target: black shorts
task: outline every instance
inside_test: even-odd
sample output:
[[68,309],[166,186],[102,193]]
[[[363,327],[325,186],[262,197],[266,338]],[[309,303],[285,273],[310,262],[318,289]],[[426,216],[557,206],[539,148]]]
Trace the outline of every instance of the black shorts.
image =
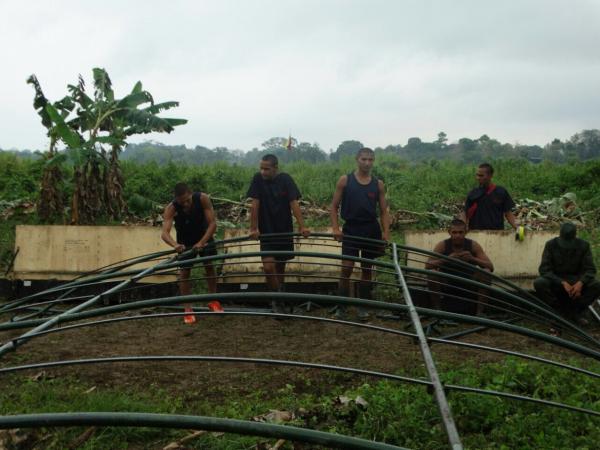
[[[182,258],[182,257],[178,258],[178,261],[187,261],[198,257],[213,256],[218,254],[217,251],[214,239],[208,241],[206,246],[201,250],[198,253],[192,252],[188,255]],[[191,250],[192,246],[186,246],[185,251]],[[187,266],[185,267],[179,267],[182,269],[191,268],[191,266]]]
[[342,247],[342,255],[353,256],[358,257],[360,252],[362,258],[373,259],[385,255],[385,245],[363,241],[358,239],[353,239],[352,236],[378,240],[382,240],[382,234],[379,222],[373,221],[374,222],[354,223],[345,223],[342,230],[343,234]]
[[[260,251],[285,251],[294,252],[294,244],[293,237],[287,236],[270,236],[266,237],[259,237],[260,243]],[[274,256],[276,261],[285,261],[293,259],[295,255],[289,254],[291,255],[280,255]],[[269,254],[264,256],[269,257]]]

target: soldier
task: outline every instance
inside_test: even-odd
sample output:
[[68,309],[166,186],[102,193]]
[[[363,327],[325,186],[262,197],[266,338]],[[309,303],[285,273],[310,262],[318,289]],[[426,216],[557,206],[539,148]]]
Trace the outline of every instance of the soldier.
[[540,299],[573,318],[582,325],[587,325],[587,320],[582,316],[589,305],[600,296],[600,283],[595,278],[596,270],[589,243],[576,237],[576,226],[568,221],[561,226],[559,236],[546,242],[539,268],[540,277],[533,282],[536,293]]

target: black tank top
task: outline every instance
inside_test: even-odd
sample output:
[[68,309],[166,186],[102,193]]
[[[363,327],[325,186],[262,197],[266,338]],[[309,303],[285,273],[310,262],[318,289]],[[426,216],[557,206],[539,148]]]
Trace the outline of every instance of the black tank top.
[[379,190],[378,179],[372,175],[369,185],[360,185],[353,172],[347,175],[347,182],[343,192],[341,204],[341,216],[346,223],[363,223],[377,221],[377,205],[379,198]]
[[[444,250],[442,254],[446,255],[447,256],[451,254],[454,251],[452,247],[452,241],[449,237],[449,239],[444,240],[445,246]],[[464,241],[464,245],[463,250],[467,251],[474,255],[473,250],[473,241],[465,237]]]
[[177,242],[188,247],[192,246],[200,240],[206,232],[207,226],[206,220],[201,202],[201,192],[194,192],[192,195],[192,208],[188,214],[183,209],[174,199],[172,203],[176,211],[174,222],[177,238]]

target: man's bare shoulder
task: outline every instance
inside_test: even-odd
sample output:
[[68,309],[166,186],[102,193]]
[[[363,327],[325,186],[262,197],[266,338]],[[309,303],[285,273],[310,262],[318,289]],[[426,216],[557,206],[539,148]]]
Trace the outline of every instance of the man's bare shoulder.
[[171,202],[165,207],[164,212],[164,217],[167,218],[171,218],[175,216],[176,214],[176,210],[174,204]]
[[345,187],[347,183],[348,176],[347,175],[343,175],[341,176],[340,176],[337,182],[337,185],[341,187]]
[[433,252],[438,253],[442,253],[442,252],[445,248],[445,240],[441,240],[443,241],[439,241],[435,246],[434,245]]

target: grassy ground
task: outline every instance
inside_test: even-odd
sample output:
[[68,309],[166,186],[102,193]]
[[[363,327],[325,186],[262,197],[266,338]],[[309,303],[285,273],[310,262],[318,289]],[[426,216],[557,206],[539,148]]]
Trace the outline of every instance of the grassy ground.
[[[128,388],[113,389],[100,387],[71,378],[33,380],[15,376],[4,380],[0,398],[0,413],[5,414],[33,412],[94,411],[141,411],[159,413],[189,414],[248,419],[276,410],[293,412],[294,417],[288,424],[372,439],[411,448],[428,449],[448,448],[437,409],[427,391],[419,386],[374,381],[355,386],[341,386],[326,395],[307,394],[307,387],[289,383],[275,392],[256,392],[243,398],[233,395],[218,402],[210,402],[193,393],[173,395],[166,390],[154,388],[139,390]],[[469,449],[510,449],[514,448],[551,449],[566,448],[594,449],[600,441],[600,419],[558,409],[485,396],[451,393],[449,398],[463,442]],[[563,371],[534,364],[525,364],[509,358],[505,361],[476,367],[468,363],[445,371],[444,381],[547,398],[579,406],[591,406],[600,412],[600,390],[597,382],[584,377],[575,377]],[[106,428],[96,430],[80,448],[91,449],[140,448],[158,449],[189,434],[185,431],[170,431],[151,429]],[[186,448],[237,449],[256,448],[257,443],[268,442],[273,445],[276,440],[208,433],[186,443]],[[86,431],[80,428],[54,430],[44,429],[29,432],[32,442],[43,440],[43,448],[67,449]],[[359,395],[368,403],[364,407],[352,402],[343,406],[337,399],[340,394],[355,400]],[[308,386],[316,381],[307,379]]]

